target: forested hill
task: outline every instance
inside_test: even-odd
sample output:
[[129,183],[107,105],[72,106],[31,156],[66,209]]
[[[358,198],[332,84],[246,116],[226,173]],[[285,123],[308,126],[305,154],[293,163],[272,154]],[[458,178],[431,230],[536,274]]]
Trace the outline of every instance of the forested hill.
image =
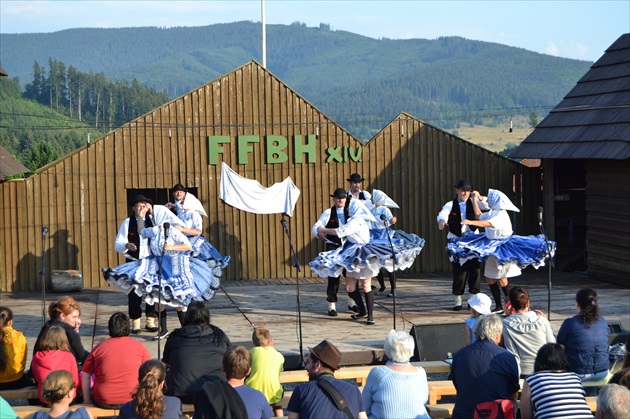
[[[326,23],[314,28],[298,22],[290,25],[267,25],[267,68],[321,110],[362,139],[368,139],[394,116],[403,111],[443,128],[455,128],[462,122],[473,123],[482,116],[525,115],[535,109],[546,111],[555,106],[589,68],[592,62],[553,57],[503,45],[452,37],[430,40],[418,39],[404,40],[374,39],[343,31],[333,31]],[[73,29],[47,34],[1,34],[0,62],[12,78],[18,76],[23,87],[32,80],[34,62],[44,65],[52,58],[84,72],[104,73],[109,80],[137,79],[140,83],[167,93],[172,99],[254,59],[261,61],[261,23],[237,22],[202,27],[93,29]]]

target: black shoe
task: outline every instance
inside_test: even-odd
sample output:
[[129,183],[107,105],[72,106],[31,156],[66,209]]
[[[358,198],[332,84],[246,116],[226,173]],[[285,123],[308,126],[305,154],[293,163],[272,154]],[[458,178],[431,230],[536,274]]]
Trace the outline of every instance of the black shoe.
[[374,325],[375,323],[374,319],[372,319],[368,318],[367,321],[367,325]]
[[328,311],[328,316],[336,317],[338,314],[336,310],[334,309],[332,309]]
[[137,334],[141,333],[141,329],[131,329],[130,333],[131,332],[133,334]]
[[354,305],[355,306],[348,306],[348,310],[351,311],[355,313],[359,313],[359,309],[358,306]]
[[158,327],[157,326],[155,327],[150,327],[146,326],[145,329],[148,333],[149,332],[153,333],[158,331]]
[[453,310],[456,311],[461,311],[463,307],[461,306],[463,305],[456,305],[458,306],[454,306]]
[[167,331],[160,333],[152,338],[154,339],[152,340],[163,340],[167,338],[170,334],[170,333],[167,329]]
[[351,315],[351,318],[355,320],[361,319],[365,317],[366,315],[365,313],[363,314],[358,313],[356,314]]
[[502,307],[500,307],[496,306],[492,311],[491,313],[494,314],[504,315],[504,311]]

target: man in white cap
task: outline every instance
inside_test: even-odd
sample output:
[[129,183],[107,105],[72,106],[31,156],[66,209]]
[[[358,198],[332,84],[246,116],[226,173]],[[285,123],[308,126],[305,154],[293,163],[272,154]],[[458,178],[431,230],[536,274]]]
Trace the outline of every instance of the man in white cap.
[[[337,188],[331,196],[334,201],[333,207],[326,209],[321,215],[316,223],[312,226],[312,234],[316,237],[325,242],[326,251],[333,250],[341,246],[341,240],[337,235],[321,234],[318,230],[320,227],[333,228],[333,229],[345,224],[349,218],[348,210],[345,206],[347,197],[346,191],[342,188]],[[328,316],[337,316],[336,303],[338,300],[337,296],[340,283],[340,276],[334,277],[329,276],[327,290]],[[349,297],[348,302],[348,309],[356,313],[360,312],[354,300]]]

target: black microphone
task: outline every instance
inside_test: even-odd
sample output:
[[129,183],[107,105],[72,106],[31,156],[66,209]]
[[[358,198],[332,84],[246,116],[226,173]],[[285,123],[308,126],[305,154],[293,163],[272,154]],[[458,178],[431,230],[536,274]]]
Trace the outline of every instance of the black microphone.
[[385,214],[381,214],[380,217],[381,220],[386,221],[386,216]]
[[543,220],[543,207],[541,206],[539,206],[537,210],[538,210],[537,217],[538,215],[538,220],[539,224],[542,224]]
[[165,222],[163,226],[164,228],[164,236],[165,242],[166,244],[166,239],[168,238],[169,234],[170,227],[170,223],[169,222]]
[[47,226],[46,228],[45,225],[42,229],[42,235],[45,237],[49,230]]

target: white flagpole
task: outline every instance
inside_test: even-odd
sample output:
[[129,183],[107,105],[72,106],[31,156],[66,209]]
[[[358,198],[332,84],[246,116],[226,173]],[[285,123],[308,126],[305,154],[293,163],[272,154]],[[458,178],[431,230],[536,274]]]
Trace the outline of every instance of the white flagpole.
[[261,4],[262,26],[262,65],[266,70],[266,29],[265,8],[265,0],[261,0]]

